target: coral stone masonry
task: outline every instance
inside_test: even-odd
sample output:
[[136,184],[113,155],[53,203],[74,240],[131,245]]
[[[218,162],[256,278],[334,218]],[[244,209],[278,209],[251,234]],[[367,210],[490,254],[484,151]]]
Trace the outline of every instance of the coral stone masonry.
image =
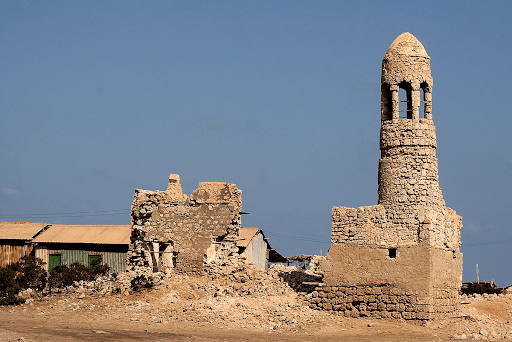
[[200,271],[206,263],[224,256],[236,255],[238,250],[236,243],[238,238],[241,224],[241,191],[233,184],[222,182],[200,182],[198,188],[189,196],[182,193],[178,175],[170,174],[167,191],[150,191],[136,189],[132,206],[132,228],[131,243],[128,258],[130,266],[150,267],[155,271],[163,271],[173,268],[179,271],[190,272]]
[[378,173],[378,205],[356,208],[332,207],[332,224],[331,247],[323,264],[324,282],[312,295],[311,303],[315,308],[340,311],[349,316],[371,316],[427,320],[456,311],[458,304],[458,295],[462,280],[462,255],[460,251],[460,230],[462,226],[461,217],[445,205],[439,184],[436,135],[432,115],[432,90],[433,82],[430,70],[430,59],[421,43],[411,33],[403,33],[391,44],[382,62],[381,95],[381,122],[380,145],[381,154]]

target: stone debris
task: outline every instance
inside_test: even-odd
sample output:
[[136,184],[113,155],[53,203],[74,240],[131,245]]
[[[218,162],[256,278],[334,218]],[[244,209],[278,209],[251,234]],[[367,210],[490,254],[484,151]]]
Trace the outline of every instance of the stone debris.
[[[48,298],[66,295],[57,303],[66,307],[59,310],[86,311],[92,312],[103,307],[102,302],[107,298],[118,298],[133,321],[147,320],[158,323],[163,323],[176,319],[204,324],[219,324],[231,327],[249,328],[261,331],[278,331],[297,332],[303,330],[299,323],[305,320],[310,323],[317,322],[319,313],[310,309],[304,299],[305,293],[296,292],[289,284],[299,284],[304,277],[304,271],[297,270],[295,266],[272,265],[269,270],[263,271],[234,262],[230,259],[230,264],[211,263],[205,268],[202,275],[177,272],[153,273],[151,269],[139,267],[116,277],[101,277],[93,282],[78,281],[72,286],[53,290]],[[137,294],[130,289],[131,280],[141,275],[153,278],[155,286],[144,292],[148,295],[159,293],[157,303],[130,300],[129,297]],[[80,303],[89,298],[97,298],[94,302],[86,305]]]
[[[268,271],[232,266],[222,267],[222,273],[205,271],[202,275],[174,272],[156,274],[156,285],[148,290],[119,292],[109,290],[127,287],[130,282],[128,278],[104,279],[93,284],[81,282],[43,298],[12,308],[13,312],[29,308],[42,317],[55,314],[64,315],[69,312],[75,312],[81,317],[98,315],[110,319],[138,322],[148,325],[182,322],[200,327],[232,329],[246,329],[259,332],[311,334],[326,328],[342,330],[355,328],[354,315],[348,315],[341,311],[315,311],[310,303],[312,298],[328,298],[333,289],[322,292],[298,292],[292,288],[290,278],[298,283],[306,272],[293,266],[273,265]],[[464,303],[458,311],[446,317],[433,319],[425,323],[425,330],[442,332],[452,340],[493,340],[512,339],[512,327],[506,318],[498,319],[483,309],[477,309],[480,304],[494,305],[501,302],[506,307],[512,306],[512,294],[500,295],[483,295],[461,296]],[[357,319],[359,329],[382,329],[379,322],[399,319],[404,322],[416,322],[405,317],[400,318],[389,315],[371,315]],[[402,305],[400,297],[408,294],[388,293],[386,305],[395,305],[380,312],[410,312],[395,308]],[[352,287],[353,296],[363,296],[362,304],[372,305],[371,294],[361,293],[361,287]],[[152,271],[139,269],[131,273],[131,280],[138,275],[151,276]],[[106,330],[98,327],[97,334]],[[368,303],[364,303],[364,296],[368,297]]]
[[75,281],[73,285],[61,288],[46,289],[40,294],[50,295],[76,293],[83,297],[94,294],[107,296],[113,294],[121,294],[128,295],[133,292],[132,281],[138,277],[141,277],[152,284],[151,287],[158,288],[164,279],[171,275],[161,272],[153,272],[150,268],[144,267],[132,267],[126,272],[118,274],[111,274],[104,276],[99,276],[95,281]]

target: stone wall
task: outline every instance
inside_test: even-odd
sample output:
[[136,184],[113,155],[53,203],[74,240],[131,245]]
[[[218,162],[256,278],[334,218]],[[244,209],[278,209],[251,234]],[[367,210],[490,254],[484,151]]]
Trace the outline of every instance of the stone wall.
[[236,254],[238,250],[236,243],[241,223],[241,191],[233,184],[222,182],[200,182],[198,188],[189,196],[183,194],[181,188],[178,175],[171,174],[167,191],[150,191],[136,189],[132,206],[132,232],[129,256],[129,265],[152,267],[154,271],[164,270],[170,268],[188,272],[201,270],[204,263],[222,255]]
[[462,219],[453,209],[446,207],[418,206],[415,211],[411,211],[407,217],[399,214],[396,207],[388,208],[380,204],[378,205],[355,208],[341,207],[333,207],[331,212],[332,216],[332,223],[331,244],[339,244],[343,243],[372,246],[380,246],[384,248],[395,248],[399,246],[415,245],[423,241],[429,241],[430,246],[457,252],[460,248],[460,230],[462,226]]
[[423,302],[417,291],[409,290],[402,290],[385,284],[363,285],[335,286],[319,286],[310,295],[309,303],[312,308],[323,310],[336,311],[346,317],[362,317],[389,318],[411,320],[428,320],[452,313],[456,310],[458,303],[457,293],[443,291],[439,291],[434,294],[431,299]]

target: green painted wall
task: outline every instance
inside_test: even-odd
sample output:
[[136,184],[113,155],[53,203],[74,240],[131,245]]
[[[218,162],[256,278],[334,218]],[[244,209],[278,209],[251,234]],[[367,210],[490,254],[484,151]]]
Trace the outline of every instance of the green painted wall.
[[103,264],[107,264],[111,270],[118,273],[126,271],[126,261],[127,253],[123,252],[97,252],[81,250],[61,250],[62,260],[62,264],[68,266],[76,262],[89,267],[89,255],[102,255]]
[[121,273],[126,271],[127,263],[127,246],[111,246],[87,244],[63,244],[61,245],[53,244],[48,246],[48,249],[53,251],[52,254],[56,254],[55,251],[60,251],[60,264],[69,266],[74,263],[78,263],[89,267],[89,256],[101,256],[102,258],[103,264],[107,264],[110,268],[111,272]]

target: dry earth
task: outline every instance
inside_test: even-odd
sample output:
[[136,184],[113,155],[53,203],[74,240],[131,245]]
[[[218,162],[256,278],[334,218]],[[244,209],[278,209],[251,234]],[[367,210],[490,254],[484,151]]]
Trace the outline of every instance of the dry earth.
[[79,289],[72,293],[50,296],[20,306],[0,307],[0,341],[134,341],[143,339],[147,341],[341,341],[444,341],[452,339],[489,340],[512,339],[512,295],[464,298],[461,312],[457,316],[431,322],[424,327],[413,322],[365,318],[347,318],[331,313],[312,310],[304,303],[302,295],[296,293],[276,275],[253,272],[249,277],[235,281],[230,277],[215,277],[176,275],[168,277],[159,288],[139,293],[104,295]]

